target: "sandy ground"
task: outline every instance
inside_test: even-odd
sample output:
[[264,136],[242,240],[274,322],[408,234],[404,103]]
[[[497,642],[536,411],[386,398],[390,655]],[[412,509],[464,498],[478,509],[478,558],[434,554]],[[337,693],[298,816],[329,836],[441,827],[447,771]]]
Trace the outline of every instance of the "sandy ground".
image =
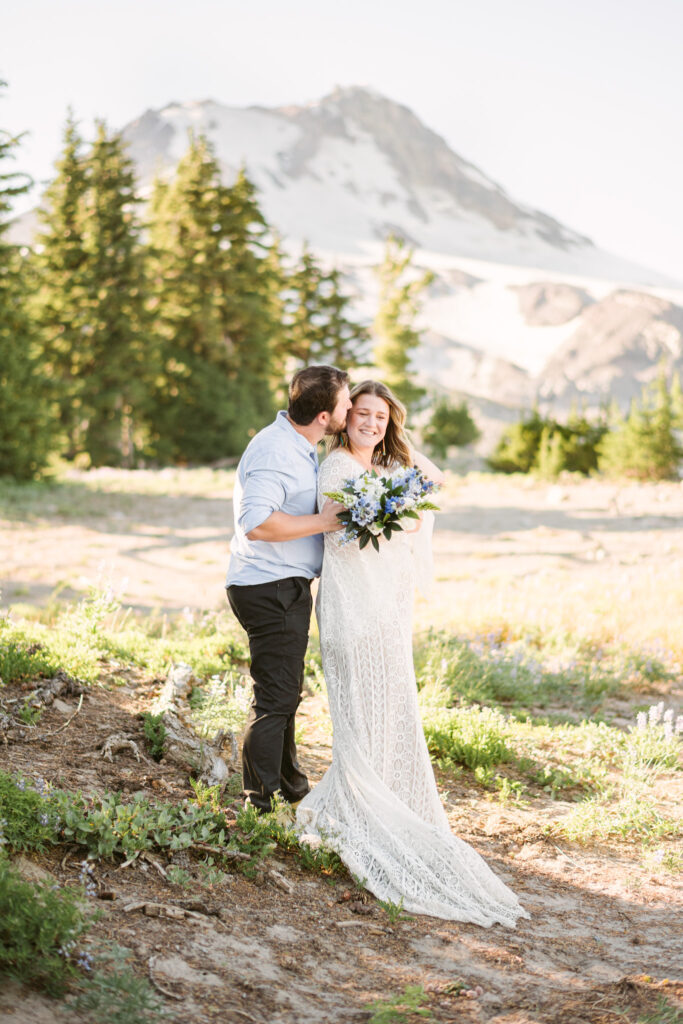
[[[511,931],[498,926],[488,929],[423,917],[394,924],[373,900],[364,906],[348,877],[336,883],[303,872],[284,855],[276,865],[291,887],[287,892],[267,874],[257,883],[234,874],[218,886],[182,888],[166,883],[151,865],[98,866],[100,888],[116,892],[97,929],[132,949],[138,969],[150,977],[180,1022],[251,1021],[260,1024],[318,1024],[369,1021],[368,1003],[417,984],[426,988],[433,1020],[506,1024],[636,1024],[655,1012],[660,996],[681,1008],[681,895],[675,876],[648,869],[636,844],[616,843],[584,847],[545,838],[542,825],[567,809],[558,801],[535,799],[528,807],[505,807],[489,800],[463,776],[439,775],[438,780],[454,831],[473,845],[520,897],[531,916]],[[595,619],[617,625],[635,638],[679,640],[683,613],[683,486],[671,484],[643,487],[595,483],[555,485],[473,478],[449,484],[435,536],[436,586],[431,604],[417,603],[417,625],[487,622],[506,615],[555,624],[591,625]],[[143,611],[221,608],[231,520],[229,493],[159,495],[128,492],[81,492],[82,504],[10,516],[2,522],[2,603],[47,603],[57,585],[76,595],[104,572],[119,587],[126,578],[125,600]],[[186,778],[169,764],[139,766],[127,751],[108,764],[92,750],[109,731],[141,734],[137,715],[153,698],[148,681],[130,678],[126,686],[94,688],[68,730],[40,743],[30,737],[2,750],[3,764],[40,774],[70,788],[116,788],[174,799],[190,794]],[[314,781],[330,761],[331,743],[325,698],[315,694],[301,705],[302,760]],[[37,995],[8,984],[0,993],[0,1021],[35,1024],[78,1019]],[[24,867],[75,882],[79,864],[51,855]],[[188,917],[152,917],[128,907],[146,900],[193,911]],[[55,730],[75,709],[75,702],[45,712],[40,726]],[[455,981],[482,988],[483,996],[471,1000],[448,991]],[[657,1016],[656,1024],[673,1024],[674,1017]]]
[[[434,539],[435,585],[429,602],[417,600],[417,625],[443,624],[455,629],[476,615],[484,620],[503,615],[553,621],[599,616],[611,624],[613,619],[639,634],[677,635],[678,624],[670,613],[665,621],[643,622],[642,598],[659,615],[662,592],[683,614],[683,484],[621,485],[596,480],[547,485],[530,479],[476,476],[452,478],[441,496]],[[125,603],[143,611],[213,610],[225,606],[223,582],[227,567],[232,526],[231,488],[212,489],[210,494],[185,493],[174,478],[174,494],[147,493],[149,473],[124,474],[104,470],[85,488],[76,480],[65,492],[33,505],[28,515],[21,512],[0,519],[0,544],[3,554],[0,569],[1,604],[46,603],[58,588],[63,599],[83,594],[91,584],[108,580]]]

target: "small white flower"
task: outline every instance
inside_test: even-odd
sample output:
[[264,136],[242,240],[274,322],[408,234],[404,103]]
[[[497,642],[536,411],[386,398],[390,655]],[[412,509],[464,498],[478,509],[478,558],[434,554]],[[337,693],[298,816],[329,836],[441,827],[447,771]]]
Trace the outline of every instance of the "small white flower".
[[307,846],[311,849],[318,849],[322,847],[322,841],[320,837],[316,835],[308,833],[306,833],[300,836],[300,843]]

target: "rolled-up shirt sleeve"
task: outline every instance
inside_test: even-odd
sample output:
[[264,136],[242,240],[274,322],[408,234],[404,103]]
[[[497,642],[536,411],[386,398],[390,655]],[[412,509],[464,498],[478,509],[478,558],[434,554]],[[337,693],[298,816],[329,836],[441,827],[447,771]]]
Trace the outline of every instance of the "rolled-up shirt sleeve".
[[313,515],[316,510],[317,459],[315,447],[291,425],[285,412],[280,411],[274,422],[255,435],[243,454],[237,470],[233,498],[234,532],[230,545],[231,555],[226,580],[226,586],[249,586],[293,576],[302,576],[310,579],[320,574],[322,560],[323,536],[319,534],[283,541],[251,540],[248,535],[266,522],[277,511],[289,516]]
[[280,510],[285,502],[287,494],[287,478],[290,474],[286,471],[286,467],[278,460],[259,459],[256,464],[246,469],[243,485],[239,518],[238,523],[245,535],[266,521],[273,512]]

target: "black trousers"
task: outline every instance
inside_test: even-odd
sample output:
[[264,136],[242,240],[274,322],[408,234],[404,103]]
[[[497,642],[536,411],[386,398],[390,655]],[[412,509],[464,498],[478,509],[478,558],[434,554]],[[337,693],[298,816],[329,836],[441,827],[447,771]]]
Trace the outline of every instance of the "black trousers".
[[307,646],[312,606],[311,581],[303,577],[290,577],[282,580],[247,586],[234,585],[227,588],[228,601],[236,617],[248,635],[251,657],[251,674],[253,681],[253,697],[243,743],[243,783],[245,796],[258,808],[269,810],[271,798],[278,791],[289,802],[299,801],[309,790],[308,779],[298,766],[295,739],[295,714],[301,700],[304,672],[304,659]]

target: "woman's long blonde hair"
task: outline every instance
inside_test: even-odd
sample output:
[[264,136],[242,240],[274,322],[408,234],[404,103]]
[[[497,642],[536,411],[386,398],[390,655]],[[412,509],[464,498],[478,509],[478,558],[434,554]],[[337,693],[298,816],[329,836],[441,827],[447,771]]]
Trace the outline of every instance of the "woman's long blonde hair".
[[[386,468],[398,462],[406,467],[412,465],[412,455],[405,429],[406,409],[400,401],[384,383],[373,380],[366,380],[353,387],[350,393],[350,398],[353,403],[360,395],[369,394],[375,395],[385,401],[389,408],[389,418],[384,438],[373,450],[372,463]],[[349,447],[348,433],[344,430],[334,436],[330,444],[330,451],[340,447]]]

